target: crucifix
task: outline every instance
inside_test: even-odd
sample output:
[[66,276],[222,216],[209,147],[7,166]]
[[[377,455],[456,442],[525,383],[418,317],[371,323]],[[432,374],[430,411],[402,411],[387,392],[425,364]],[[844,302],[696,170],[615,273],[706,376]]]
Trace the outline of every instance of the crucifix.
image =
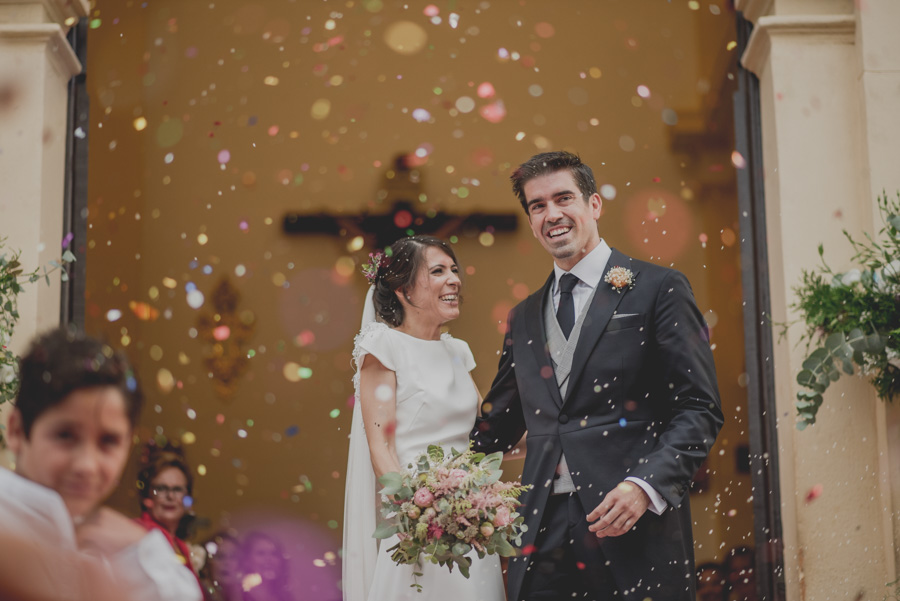
[[289,213],[284,216],[283,229],[287,234],[314,234],[363,236],[372,248],[382,249],[403,237],[418,234],[426,234],[445,239],[455,234],[471,238],[483,232],[495,233],[516,231],[518,220],[517,213],[483,213],[457,214],[432,210],[421,212],[415,207],[415,200],[421,197],[421,183],[419,171],[413,167],[413,155],[399,155],[395,161],[394,168],[388,172],[383,185],[386,192],[385,199],[393,202],[387,212],[374,214],[367,212],[357,215],[345,216],[333,215],[323,212],[312,214]]

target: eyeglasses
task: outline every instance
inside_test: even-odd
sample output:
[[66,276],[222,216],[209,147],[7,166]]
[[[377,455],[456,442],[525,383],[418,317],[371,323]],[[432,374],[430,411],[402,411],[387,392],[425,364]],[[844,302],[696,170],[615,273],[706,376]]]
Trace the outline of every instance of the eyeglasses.
[[170,494],[174,497],[181,498],[187,494],[187,490],[185,487],[179,486],[170,487],[165,485],[153,485],[150,489],[153,495],[160,496]]

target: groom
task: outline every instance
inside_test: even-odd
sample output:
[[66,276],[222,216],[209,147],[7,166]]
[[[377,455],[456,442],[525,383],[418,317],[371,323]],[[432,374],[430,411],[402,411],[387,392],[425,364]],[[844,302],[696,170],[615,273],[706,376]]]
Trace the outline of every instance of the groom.
[[527,433],[523,482],[532,485],[521,510],[528,526],[521,553],[509,563],[508,600],[635,599],[694,601],[693,542],[687,491],[692,477],[712,447],[723,421],[708,330],[685,277],[677,271],[627,257],[600,239],[597,224],[602,204],[591,169],[567,151],[535,155],[512,174],[513,189],[528,216],[534,236],[554,259],[554,268],[544,286],[510,311],[498,372],[471,436],[477,449],[488,452],[509,450]]

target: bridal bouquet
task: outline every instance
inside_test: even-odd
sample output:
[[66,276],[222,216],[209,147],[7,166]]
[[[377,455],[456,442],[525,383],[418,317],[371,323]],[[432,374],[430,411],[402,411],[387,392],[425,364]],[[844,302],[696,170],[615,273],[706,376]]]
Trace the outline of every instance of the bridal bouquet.
[[[517,498],[530,487],[510,482],[500,482],[502,453],[486,455],[468,450],[461,453],[452,448],[448,457],[441,447],[432,445],[416,461],[407,472],[394,472],[383,475],[379,480],[382,485],[382,520],[373,537],[383,539],[398,534],[400,541],[388,550],[397,564],[419,565],[421,559],[453,569],[454,563],[468,579],[471,559],[465,556],[474,549],[480,559],[491,553],[506,557],[514,556],[516,551],[512,544],[521,545],[521,534],[528,528],[516,510],[521,504]],[[421,586],[417,582],[413,585],[421,592]]]

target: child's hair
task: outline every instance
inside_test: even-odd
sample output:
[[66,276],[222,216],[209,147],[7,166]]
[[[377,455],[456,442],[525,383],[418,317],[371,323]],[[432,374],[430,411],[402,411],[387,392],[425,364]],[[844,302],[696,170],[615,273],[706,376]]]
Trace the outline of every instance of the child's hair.
[[97,387],[113,387],[121,393],[126,406],[126,410],[132,429],[136,425],[141,412],[143,398],[137,377],[125,356],[101,341],[69,328],[60,328],[43,334],[33,341],[27,353],[19,360],[19,385],[14,405],[21,415],[24,434],[28,438],[34,423],[41,414],[64,401],[72,392]]

